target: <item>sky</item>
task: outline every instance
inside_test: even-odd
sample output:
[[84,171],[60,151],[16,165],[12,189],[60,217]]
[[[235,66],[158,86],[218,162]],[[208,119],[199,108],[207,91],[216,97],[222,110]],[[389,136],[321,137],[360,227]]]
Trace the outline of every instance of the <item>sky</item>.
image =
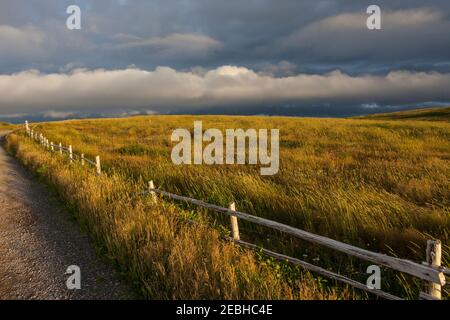
[[[0,0],[0,119],[11,121],[30,117],[52,119],[81,117],[165,113],[266,114],[320,116],[344,116],[450,104],[450,0],[417,1],[413,0],[380,1],[350,0],[109,0]],[[381,30],[369,30],[366,25],[368,5],[378,5],[381,9]],[[68,5],[78,5],[81,10],[81,30],[69,30],[66,26]]]

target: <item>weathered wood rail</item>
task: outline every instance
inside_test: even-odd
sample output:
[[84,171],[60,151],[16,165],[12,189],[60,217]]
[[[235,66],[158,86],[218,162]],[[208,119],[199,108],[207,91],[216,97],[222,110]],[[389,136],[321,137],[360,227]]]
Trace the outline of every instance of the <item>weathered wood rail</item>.
[[96,156],[95,161],[89,160],[91,159],[86,158],[84,154],[79,155],[73,152],[73,145],[66,146],[68,147],[63,146],[61,142],[59,144],[55,144],[47,139],[44,135],[33,130],[29,125],[28,121],[26,121],[25,126],[26,132],[29,137],[34,140],[39,142],[44,148],[53,152],[59,152],[60,155],[63,155],[65,153],[67,154],[71,163],[75,160],[80,160],[81,165],[87,163],[95,167],[97,175],[101,175],[101,167],[100,156]]
[[[321,245],[346,254],[411,275],[420,279],[425,280],[428,288],[428,294],[421,294],[420,298],[425,299],[427,295],[436,299],[440,299],[441,289],[446,283],[445,275],[450,275],[450,270],[437,264],[436,254],[431,253],[436,252],[436,248],[432,251],[427,248],[427,261],[431,256],[435,263],[417,263],[412,261],[370,251],[332,239],[318,235],[287,225],[267,219],[251,215],[247,213],[236,211],[234,203],[228,208],[217,206],[200,200],[171,193],[155,188],[152,180],[148,189],[140,194],[157,194],[175,200],[186,202],[230,216],[230,220],[232,235],[229,239],[238,244],[248,248],[260,250],[266,254],[279,260],[287,261],[323,275],[332,279],[343,282],[357,288],[384,298],[397,300],[402,298],[400,298],[380,290],[371,289],[366,285],[332,272],[316,266],[304,261],[265,249],[253,244],[240,240],[238,226],[236,218],[237,218],[289,234],[300,239]],[[434,247],[440,247],[440,243]]]
[[[450,276],[450,269],[441,266],[441,244],[439,240],[429,240],[427,244],[426,257],[426,262],[418,263],[412,261],[374,252],[319,235],[271,220],[237,211],[234,202],[227,208],[208,203],[204,201],[184,196],[178,195],[156,188],[153,181],[149,181],[148,189],[138,194],[143,195],[151,195],[153,201],[158,202],[158,195],[174,200],[185,202],[230,216],[231,237],[226,236],[225,239],[243,247],[259,251],[278,260],[288,262],[337,281],[341,282],[383,298],[393,300],[401,300],[402,298],[378,289],[371,288],[367,285],[299,259],[278,253],[240,239],[238,219],[240,219],[279,231],[309,242],[321,245],[336,251],[410,275],[425,281],[426,292],[420,292],[419,299],[436,300],[441,300],[442,286],[446,285],[446,276]],[[88,160],[83,154],[79,155],[74,153],[71,145],[65,147],[60,143],[56,146],[41,134],[33,131],[27,121],[25,126],[28,136],[32,139],[38,141],[45,148],[55,153],[57,149],[60,154],[67,153],[71,162],[80,159],[82,166],[86,162],[95,167],[97,175],[101,174],[100,156],[96,156],[96,161]]]

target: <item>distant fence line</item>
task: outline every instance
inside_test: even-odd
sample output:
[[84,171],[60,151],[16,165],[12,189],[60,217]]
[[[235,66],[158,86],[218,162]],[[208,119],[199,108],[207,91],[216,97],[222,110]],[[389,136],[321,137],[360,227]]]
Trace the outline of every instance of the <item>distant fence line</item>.
[[72,145],[66,146],[68,147],[63,146],[61,142],[58,144],[54,144],[53,141],[49,141],[44,135],[33,130],[29,125],[28,121],[26,121],[25,124],[26,131],[29,137],[34,140],[38,141],[45,148],[53,152],[58,152],[62,155],[63,153],[67,153],[71,162],[75,160],[79,159],[82,166],[86,163],[90,164],[95,167],[97,175],[101,175],[101,165],[100,156],[96,155],[95,162],[85,157],[83,153],[79,155],[73,152],[73,149]]
[[[238,211],[234,203],[230,204],[229,208],[222,207],[204,202],[204,201],[174,194],[156,188],[153,181],[149,181],[147,190],[140,192],[139,195],[151,195],[154,202],[158,201],[158,195],[174,200],[186,202],[230,216],[231,237],[223,237],[228,240],[247,248],[260,251],[269,256],[281,261],[289,262],[296,265],[334,280],[339,281],[364,291],[386,299],[395,300],[402,300],[402,298],[380,290],[369,288],[367,285],[299,259],[281,254],[241,240],[238,223],[238,218],[247,221],[285,233],[303,240],[325,246],[336,251],[367,261],[381,265],[400,272],[408,274],[425,281],[426,292],[420,292],[419,298],[426,300],[440,300],[442,288],[446,283],[446,276],[450,276],[450,269],[442,266],[442,249],[440,240],[427,240],[426,262],[418,263],[412,261],[374,252],[341,242],[333,239],[318,235],[284,224]],[[58,150],[60,154],[67,153],[70,161],[80,160],[82,166],[86,162],[94,166],[97,174],[101,174],[100,156],[96,156],[95,162],[86,158],[83,153],[79,156],[73,153],[72,146],[65,147],[60,143],[56,145],[49,141],[42,133],[38,133],[31,129],[27,120],[25,124],[26,132],[31,139],[37,141],[46,149],[53,152]]]

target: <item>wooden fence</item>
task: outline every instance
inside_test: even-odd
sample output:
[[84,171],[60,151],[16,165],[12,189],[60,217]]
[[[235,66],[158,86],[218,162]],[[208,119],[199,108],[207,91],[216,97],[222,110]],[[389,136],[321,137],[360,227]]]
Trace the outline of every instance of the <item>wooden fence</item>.
[[[442,249],[440,240],[428,240],[427,245],[425,262],[419,263],[408,260],[374,252],[318,235],[278,222],[237,211],[234,203],[230,204],[229,208],[225,208],[196,199],[178,195],[161,190],[155,187],[154,182],[150,181],[147,189],[139,195],[150,195],[154,202],[158,202],[158,196],[188,203],[230,216],[231,237],[224,237],[225,239],[247,248],[259,251],[278,260],[288,262],[334,280],[339,281],[364,291],[386,299],[395,300],[403,299],[379,289],[374,289],[367,285],[299,259],[281,254],[241,240],[239,231],[238,218],[250,222],[282,232],[303,240],[324,246],[336,251],[413,276],[424,281],[425,292],[420,292],[419,299],[430,300],[441,300],[442,287],[446,285],[446,276],[450,276],[450,269],[441,266]],[[73,153],[72,146],[63,147],[61,143],[55,145],[42,135],[32,130],[27,121],[25,127],[30,138],[39,142],[46,149],[53,152],[59,151],[59,154],[68,153],[70,161],[80,160],[82,166],[86,162],[94,166],[97,174],[101,174],[100,159],[98,155],[95,162],[85,158],[83,154],[79,156]]]
[[78,159],[83,167],[87,163],[91,165],[95,168],[97,176],[101,174],[101,167],[100,156],[96,156],[95,161],[89,160],[83,153],[79,155],[73,152],[73,148],[72,145],[66,146],[68,147],[63,146],[60,141],[57,145],[52,142],[54,141],[49,141],[44,135],[33,130],[29,125],[28,120],[25,123],[25,128],[28,136],[32,139],[39,142],[42,146],[48,150],[54,152],[58,152],[61,156],[65,153],[68,154],[68,157],[71,163],[72,162]]

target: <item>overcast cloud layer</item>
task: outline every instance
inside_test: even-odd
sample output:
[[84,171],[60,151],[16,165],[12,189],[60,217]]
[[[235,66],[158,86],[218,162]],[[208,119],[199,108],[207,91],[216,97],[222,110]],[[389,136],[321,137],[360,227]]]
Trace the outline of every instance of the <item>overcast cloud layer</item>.
[[[127,112],[216,112],[245,107],[253,113],[263,113],[267,106],[284,114],[287,105],[294,114],[302,114],[302,110],[316,106],[327,106],[345,114],[377,111],[387,106],[413,106],[431,102],[439,104],[450,102],[450,0],[418,1],[414,0],[376,1],[382,9],[382,31],[369,31],[366,27],[366,8],[375,1],[325,0],[263,0],[259,1],[171,0],[130,0],[62,1],[58,0],[16,1],[0,0],[0,118],[19,116],[29,113],[41,113],[53,118],[70,117],[79,112],[98,113],[117,110]],[[82,8],[82,31],[66,30],[66,7],[75,3]]]
[[197,106],[203,108],[232,105],[258,105],[265,106],[280,103],[304,102],[351,103],[364,103],[368,101],[375,101],[383,103],[397,103],[438,100],[450,100],[450,74],[401,71],[394,71],[384,76],[377,75],[352,76],[336,71],[322,75],[312,75],[302,74],[281,78],[257,73],[244,67],[224,66],[204,73],[182,72],[166,67],[159,67],[153,71],[146,71],[138,69],[130,69],[109,71],[103,70],[76,70],[68,74],[42,74],[36,71],[29,71],[7,76],[0,76],[0,89],[1,103],[7,113],[19,110],[26,112],[36,111],[55,110],[62,105],[69,109],[82,110],[117,108],[128,106],[132,108],[149,108],[155,111],[162,111],[176,107],[171,111],[185,111]]

